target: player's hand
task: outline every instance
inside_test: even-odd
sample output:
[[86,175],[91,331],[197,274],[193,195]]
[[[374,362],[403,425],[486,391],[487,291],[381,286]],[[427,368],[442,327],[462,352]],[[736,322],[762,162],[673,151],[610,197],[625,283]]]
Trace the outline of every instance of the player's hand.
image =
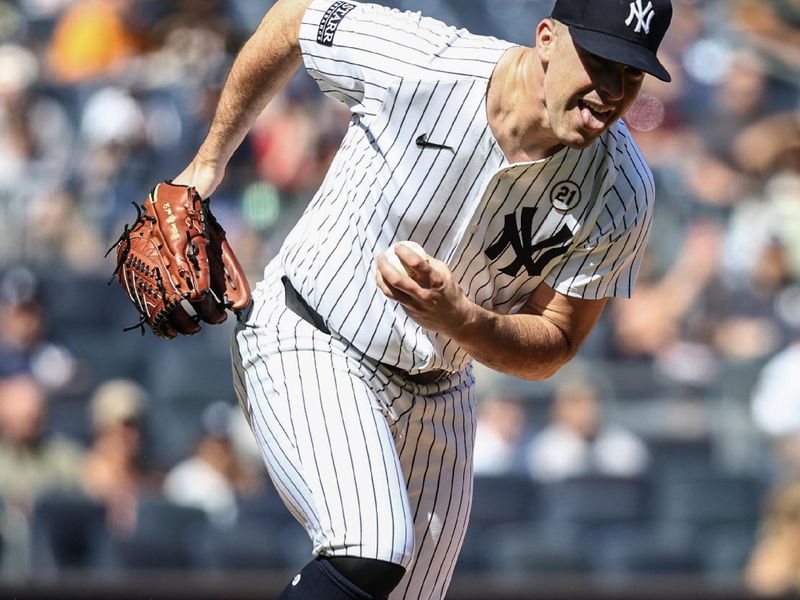
[[202,162],[199,158],[195,158],[177,177],[172,180],[172,184],[194,187],[200,196],[204,199],[210,198],[222,181],[224,177],[224,168],[217,168],[214,164]]
[[409,249],[400,245],[394,250],[401,262],[411,274],[397,270],[382,254],[377,257],[376,282],[385,296],[401,304],[409,316],[425,329],[442,333],[454,338],[460,330],[471,321],[473,312],[476,307],[466,296],[446,264],[432,257],[425,259]]

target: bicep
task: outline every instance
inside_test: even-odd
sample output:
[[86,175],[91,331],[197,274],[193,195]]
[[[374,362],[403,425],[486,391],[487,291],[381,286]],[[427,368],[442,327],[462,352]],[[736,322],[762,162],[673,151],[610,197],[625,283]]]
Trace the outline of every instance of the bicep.
[[572,355],[576,352],[591,331],[598,320],[609,298],[587,299],[569,296],[560,293],[545,283],[541,283],[518,312],[522,314],[536,315],[545,319],[561,331],[568,342]]

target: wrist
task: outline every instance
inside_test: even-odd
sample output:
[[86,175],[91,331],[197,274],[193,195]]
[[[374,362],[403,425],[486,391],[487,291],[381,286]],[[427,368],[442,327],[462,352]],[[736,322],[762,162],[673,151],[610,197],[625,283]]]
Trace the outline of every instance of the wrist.
[[172,181],[176,184],[190,186],[195,188],[202,198],[209,198],[220,184],[224,176],[224,166],[217,161],[209,160],[205,159],[198,155],[192,161],[181,174]]
[[215,149],[209,145],[207,140],[198,150],[191,162],[192,166],[199,171],[208,171],[215,172],[225,168],[227,161],[221,149]]
[[459,342],[464,343],[471,339],[475,331],[479,329],[478,325],[486,311],[481,307],[469,300],[466,295],[462,295],[459,308],[455,311],[456,317],[454,321],[453,331],[449,332],[449,336]]

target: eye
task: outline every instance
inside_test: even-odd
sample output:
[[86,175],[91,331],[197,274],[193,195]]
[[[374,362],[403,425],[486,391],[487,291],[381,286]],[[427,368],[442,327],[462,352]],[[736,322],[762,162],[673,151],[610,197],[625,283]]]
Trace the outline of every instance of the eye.
[[639,81],[643,79],[645,74],[643,71],[637,68],[619,63],[603,58],[580,48],[580,55],[585,65],[592,70],[602,70],[609,71],[617,69],[621,69],[625,72],[625,77],[633,81]]
[[632,67],[626,65],[625,70],[626,76],[631,79],[636,81],[644,79],[645,74],[642,70]]
[[601,68],[611,63],[607,60],[600,57],[592,53],[585,50],[581,50],[581,54],[584,62],[593,67]]

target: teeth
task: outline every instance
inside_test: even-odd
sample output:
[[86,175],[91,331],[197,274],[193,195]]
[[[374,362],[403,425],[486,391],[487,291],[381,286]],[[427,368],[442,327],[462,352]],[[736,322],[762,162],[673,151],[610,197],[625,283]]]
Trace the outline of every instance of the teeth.
[[611,113],[614,110],[613,107],[599,107],[595,105],[590,104],[584,101],[583,105],[588,108],[594,112],[602,115]]

